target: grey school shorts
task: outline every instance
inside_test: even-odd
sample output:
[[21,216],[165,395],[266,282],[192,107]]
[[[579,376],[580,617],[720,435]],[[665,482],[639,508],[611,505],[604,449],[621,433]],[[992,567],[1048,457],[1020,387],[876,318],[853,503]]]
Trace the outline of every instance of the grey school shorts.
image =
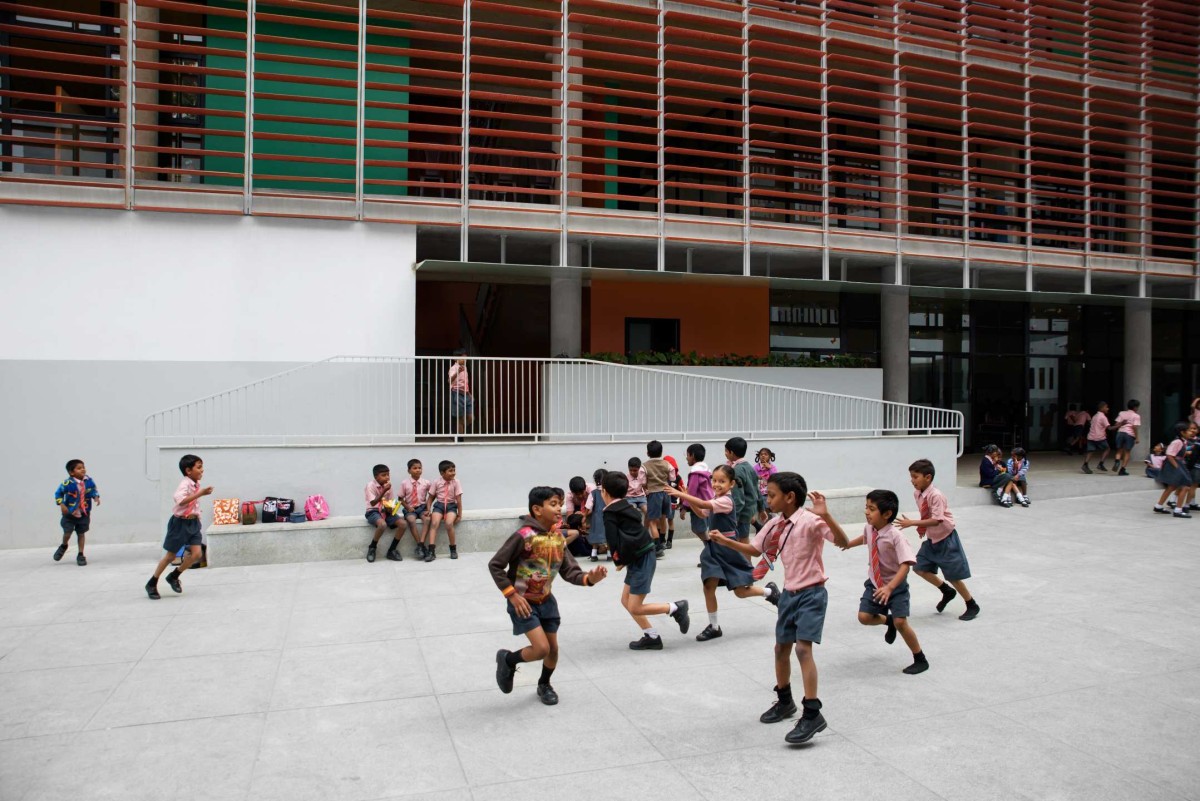
[[936,573],[940,569],[945,579],[949,581],[965,580],[971,576],[968,562],[957,531],[953,530],[947,537],[936,543],[926,539],[921,545],[916,557],[915,570],[919,572]]
[[541,603],[529,603],[531,613],[528,618],[522,618],[517,615],[511,600],[506,601],[508,613],[513,625],[513,635],[520,635],[524,634],[540,627],[546,634],[553,634],[558,631],[561,623],[561,618],[555,597],[551,594]]
[[789,644],[804,641],[820,644],[828,600],[828,594],[824,585],[816,585],[797,591],[783,590],[779,603],[776,630],[776,644]]
[[1132,450],[1135,445],[1135,439],[1133,435],[1122,432],[1118,432],[1115,439],[1116,449],[1119,450]]
[[665,492],[660,491],[648,493],[646,497],[647,503],[647,520],[657,520],[666,516],[666,510],[670,503],[670,499]]
[[874,598],[875,587],[869,578],[864,583],[864,592],[860,600],[859,612],[877,615],[886,615],[890,614],[895,618],[907,618],[910,613],[910,593],[907,581],[902,584],[892,593],[886,606],[879,604]]
[[1103,440],[1097,440],[1087,439],[1087,451],[1092,452],[1103,451],[1109,448],[1109,445],[1107,439]]
[[645,595],[649,594],[656,568],[657,559],[655,549],[651,548],[625,567],[625,584],[629,586],[630,595]]

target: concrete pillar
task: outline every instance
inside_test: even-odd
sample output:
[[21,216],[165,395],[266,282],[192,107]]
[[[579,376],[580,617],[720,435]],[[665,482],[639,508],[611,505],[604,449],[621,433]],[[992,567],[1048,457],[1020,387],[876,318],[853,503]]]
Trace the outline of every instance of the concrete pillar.
[[883,399],[891,402],[909,403],[909,288],[902,286],[883,286],[882,291],[881,316],[881,363],[883,374]]
[[551,278],[550,316],[550,326],[551,356],[577,358],[581,355],[582,291],[582,279],[578,273],[561,276]]
[[1112,404],[1113,410],[1110,414],[1114,417],[1129,399],[1138,399],[1141,403],[1140,412],[1142,416],[1141,441],[1136,456],[1148,449],[1146,443],[1151,440],[1150,432],[1162,430],[1164,425],[1174,421],[1152,421],[1151,384],[1151,363],[1152,355],[1149,351],[1152,340],[1152,301],[1145,298],[1127,298],[1125,303],[1124,338],[1124,397],[1115,400]]

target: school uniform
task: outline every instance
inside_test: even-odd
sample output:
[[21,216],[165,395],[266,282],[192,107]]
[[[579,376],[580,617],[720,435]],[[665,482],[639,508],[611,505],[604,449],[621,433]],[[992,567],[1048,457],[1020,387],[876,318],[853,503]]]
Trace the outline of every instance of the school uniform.
[[893,524],[889,523],[877,531],[869,524],[865,526],[863,535],[868,554],[868,573],[860,603],[860,612],[875,615],[891,615],[895,618],[908,618],[910,611],[910,593],[907,579],[894,588],[886,605],[879,603],[874,596],[875,591],[891,582],[904,564],[916,565],[916,557],[911,546],[900,531]]
[[1107,429],[1111,423],[1104,412],[1098,412],[1092,417],[1087,439],[1089,452],[1103,451],[1108,449]]
[[657,557],[653,540],[643,525],[641,513],[625,499],[617,499],[604,510],[603,518],[606,541],[615,563],[626,570],[625,583],[632,595],[647,595],[650,591],[656,567]]
[[448,481],[440,477],[430,486],[429,495],[435,498],[431,511],[441,514],[459,513],[458,499],[462,494],[461,485],[457,478]]
[[[521,518],[522,527],[503,544],[489,562],[489,569],[494,581],[507,600],[506,608],[512,623],[514,635],[521,635],[541,627],[547,634],[555,634],[562,624],[557,602],[552,593],[552,586],[556,575],[575,585],[587,586],[586,574],[565,547],[565,540],[557,529],[547,530],[536,520],[529,516]],[[518,616],[510,599],[518,593],[530,604],[530,616],[525,618]]]
[[[711,471],[705,462],[697,462],[690,467],[687,482],[687,494],[705,500],[711,500],[712,496],[711,481]],[[709,525],[707,519],[701,517],[691,510],[690,526],[693,533],[704,539]]]
[[822,554],[825,541],[834,541],[833,532],[825,521],[807,509],[801,508],[789,518],[779,517],[771,519],[755,537],[753,543],[755,549],[763,553],[768,564],[782,563],[784,572],[784,584],[777,610],[776,637],[777,644],[789,644],[804,641],[820,644],[828,600]]
[[971,576],[968,562],[955,526],[954,516],[948,508],[948,501],[940,490],[931,485],[923,492],[914,492],[920,519],[935,519],[940,522],[928,527],[918,526],[916,531],[924,539],[916,555],[915,570],[919,572],[937,573],[940,568],[945,579],[949,581],[965,580]]
[[419,517],[424,515],[427,509],[426,499],[430,493],[431,482],[423,478],[415,479],[409,477],[401,482],[399,488],[400,496],[405,508],[405,516],[412,515]]
[[1185,460],[1187,453],[1187,443],[1181,438],[1176,438],[1167,446],[1166,455],[1175,458],[1176,466],[1172,466],[1170,459],[1165,459],[1159,473],[1158,481],[1167,487],[1183,487],[1190,486],[1193,478],[1192,473],[1186,466]]
[[601,490],[597,488],[592,490],[589,502],[590,507],[585,507],[589,516],[589,529],[587,533],[587,543],[594,548],[606,544],[603,513],[605,509],[605,505]]
[[199,498],[194,499],[185,504],[183,500],[199,491],[200,487],[197,482],[185,476],[180,483],[173,497],[175,503],[168,524],[163,549],[172,553],[177,553],[183,548],[199,546],[203,544],[201,525],[199,515]]
[[1132,450],[1135,445],[1134,427],[1138,427],[1142,424],[1140,414],[1131,410],[1127,410],[1120,413],[1115,422],[1118,427],[1116,438],[1116,449],[1121,450]]
[[638,473],[634,475],[627,474],[628,486],[627,494],[625,499],[632,505],[646,512],[647,506],[647,501],[645,485],[647,480],[647,475],[644,468],[639,468]]
[[364,515],[367,521],[374,527],[379,519],[383,519],[389,529],[396,529],[399,525],[401,517],[391,512],[384,506],[384,501],[394,501],[393,493],[391,489],[383,493],[383,485],[373,479],[364,486],[364,497],[367,507]]
[[671,465],[662,458],[652,458],[643,463],[642,470],[645,475],[645,488],[647,504],[647,520],[657,520],[666,516],[666,508],[670,504],[669,497],[665,491],[671,479]]
[[[731,591],[739,587],[751,586],[754,582],[751,565],[744,555],[730,548],[706,540],[700,556],[701,580],[717,579],[717,586],[725,586]],[[737,522],[734,514],[732,498],[728,494],[712,499],[713,508],[707,519],[709,531],[720,532],[728,535],[735,533]],[[738,538],[744,542],[745,538]]]

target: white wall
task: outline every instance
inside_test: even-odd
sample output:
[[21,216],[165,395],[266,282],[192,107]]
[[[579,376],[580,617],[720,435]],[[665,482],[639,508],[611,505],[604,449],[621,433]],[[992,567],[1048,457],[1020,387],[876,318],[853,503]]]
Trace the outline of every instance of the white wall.
[[0,257],[4,268],[0,310],[0,359],[55,359],[199,361],[313,361],[337,354],[407,356],[415,353],[415,274],[415,232],[412,227],[214,215],[33,208],[0,205]]
[[878,368],[814,368],[780,367],[669,366],[660,368],[670,371],[770,384],[873,399],[882,399],[882,370]]
[[[425,477],[436,478],[436,463],[444,458],[456,462],[466,510],[520,507],[531,487],[541,484],[565,487],[572,476],[582,475],[589,479],[596,468],[624,469],[630,456],[645,458],[644,442],[632,443],[576,443],[367,446],[316,446],[163,448],[160,452],[159,524],[170,514],[172,493],[178,482],[178,458],[191,449],[205,460],[205,483],[214,486],[214,498],[258,499],[270,495],[293,498],[302,503],[309,494],[324,494],[335,516],[363,514],[365,506],[361,493],[375,463],[386,463],[392,470],[394,484],[404,477],[406,460],[417,458],[423,462]],[[954,437],[888,437],[878,438],[823,440],[757,440],[750,443],[751,452],[766,445],[776,452],[778,468],[799,471],[814,490],[866,486],[892,489],[904,500],[911,498],[907,466],[918,458],[929,458],[944,468],[948,483],[953,484],[956,443]],[[683,467],[687,442],[664,441],[665,453],[674,456]],[[723,462],[723,443],[705,441],[710,467]],[[211,500],[202,504],[206,525],[211,515]]]

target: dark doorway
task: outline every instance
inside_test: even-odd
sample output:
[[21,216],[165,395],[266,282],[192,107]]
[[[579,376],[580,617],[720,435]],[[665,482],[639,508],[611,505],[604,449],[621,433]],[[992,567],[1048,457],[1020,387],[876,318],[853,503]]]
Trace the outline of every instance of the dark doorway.
[[625,350],[627,356],[639,352],[661,352],[678,351],[680,340],[680,323],[679,319],[655,318],[625,318]]

